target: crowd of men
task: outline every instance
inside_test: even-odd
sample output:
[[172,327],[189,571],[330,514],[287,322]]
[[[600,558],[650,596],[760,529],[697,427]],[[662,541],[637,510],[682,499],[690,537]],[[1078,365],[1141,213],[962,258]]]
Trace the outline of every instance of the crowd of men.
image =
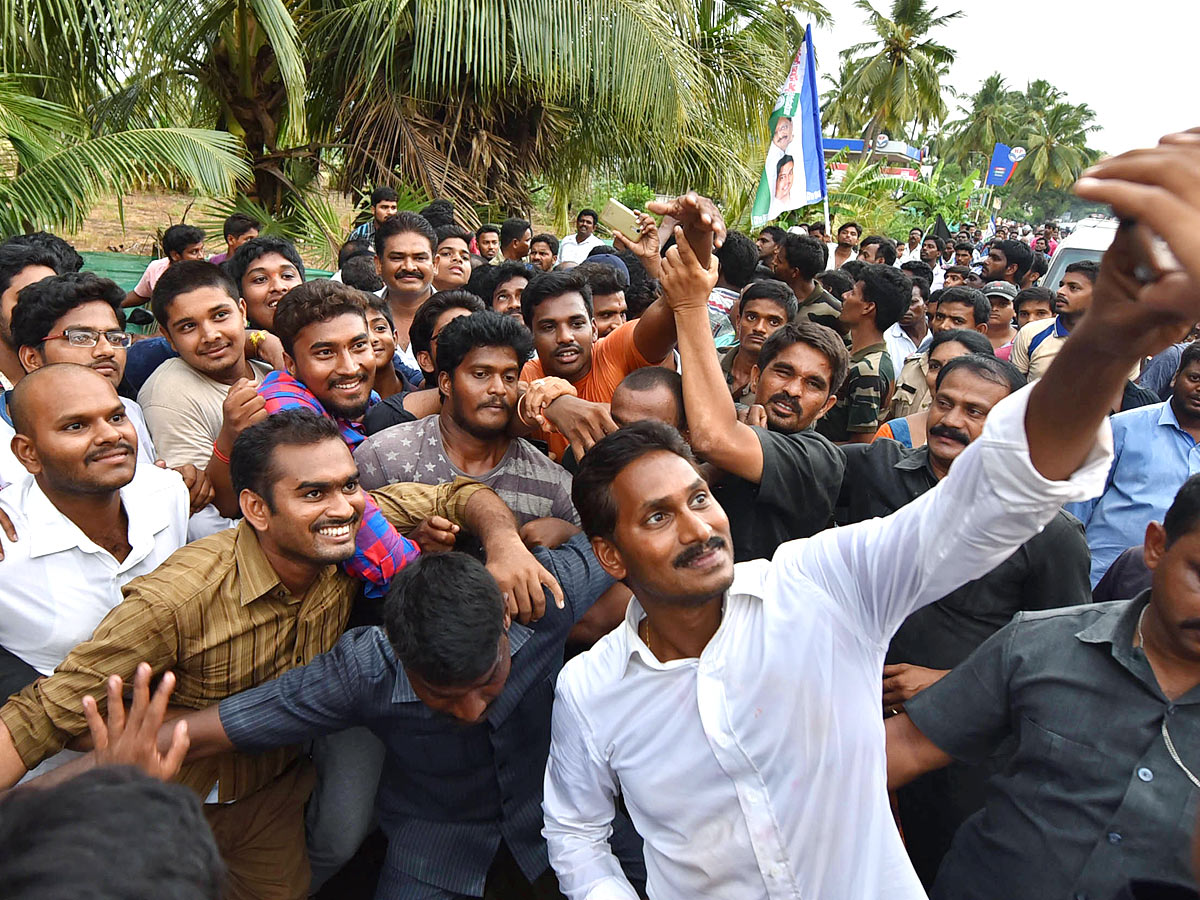
[[[579,210],[574,233],[560,238],[518,218],[468,231],[445,200],[408,213],[388,187],[371,194],[371,217],[349,235],[332,278],[308,280],[297,248],[241,214],[227,220],[222,253],[205,260],[205,233],[177,224],[132,292],[91,272],[63,238],[39,232],[0,242],[0,689],[0,878],[3,896],[266,900],[375,895],[379,900],[785,898],[1197,898],[1200,728],[1200,340],[1200,132],[1100,163],[1075,188],[1123,217],[1104,259],[1071,263],[1057,284],[1040,284],[1059,236],[1053,225],[985,235],[967,223],[952,243],[915,228],[897,241],[850,223],[737,233],[697,194],[649,203],[634,233],[598,238],[595,210]],[[157,333],[130,334],[126,309],[148,304]]]

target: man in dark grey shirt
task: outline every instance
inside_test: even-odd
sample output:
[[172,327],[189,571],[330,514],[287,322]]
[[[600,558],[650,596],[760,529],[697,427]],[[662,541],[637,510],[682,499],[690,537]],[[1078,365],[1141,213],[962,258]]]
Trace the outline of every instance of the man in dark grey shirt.
[[1200,791],[1200,603],[1193,584],[1200,559],[1200,477],[1192,477],[1182,488],[1162,524],[1151,523],[1146,535],[1146,561],[1155,574],[1152,590],[1132,600],[1018,614],[1013,622],[987,640],[968,660],[906,704],[907,714],[887,720],[889,787],[896,788],[916,775],[957,760],[979,763],[1007,741],[1015,747],[1004,769],[989,782],[985,808],[963,823],[930,891],[932,900],[1008,900],[1012,898],[1066,898],[1110,900],[1130,882],[1150,880],[1196,889],[1190,856]]

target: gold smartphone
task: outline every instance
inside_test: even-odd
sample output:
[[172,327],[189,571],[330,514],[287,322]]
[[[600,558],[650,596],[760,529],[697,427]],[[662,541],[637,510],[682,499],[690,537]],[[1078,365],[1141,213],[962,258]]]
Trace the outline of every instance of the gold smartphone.
[[636,214],[617,200],[610,197],[603,210],[600,214],[600,221],[612,231],[619,231],[624,235],[635,241],[640,233]]

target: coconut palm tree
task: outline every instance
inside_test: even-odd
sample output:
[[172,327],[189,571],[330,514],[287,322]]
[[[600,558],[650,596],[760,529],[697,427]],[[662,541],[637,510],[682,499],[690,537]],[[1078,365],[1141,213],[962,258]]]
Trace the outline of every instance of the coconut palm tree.
[[1065,188],[1076,180],[1083,169],[1097,158],[1098,154],[1087,146],[1087,137],[1099,127],[1094,124],[1095,114],[1086,104],[1075,105],[1064,102],[1056,102],[1033,120],[1023,138],[1028,154],[1017,172],[1024,178],[1032,180],[1036,189],[1046,185],[1058,188]]
[[870,117],[867,112],[864,99],[850,91],[848,86],[855,72],[854,66],[850,60],[842,58],[837,76],[824,75],[830,89],[822,96],[822,124],[825,131],[831,136],[849,138],[860,137]]
[[947,158],[967,164],[973,155],[989,156],[995,144],[1009,139],[1018,131],[1020,93],[1009,89],[1000,73],[993,73],[984,80],[978,91],[971,95],[966,105],[960,107],[963,117],[946,125],[944,129],[952,134],[947,149]]
[[866,154],[870,153],[875,137],[882,132],[902,134],[912,125],[926,127],[945,118],[947,111],[942,95],[941,79],[955,58],[955,51],[935,40],[932,34],[964,13],[958,11],[942,15],[925,0],[893,0],[888,16],[876,10],[868,0],[856,0],[855,5],[867,14],[867,20],[877,39],[848,47],[841,55],[851,64],[852,72],[844,85],[849,94],[862,100],[869,114]]

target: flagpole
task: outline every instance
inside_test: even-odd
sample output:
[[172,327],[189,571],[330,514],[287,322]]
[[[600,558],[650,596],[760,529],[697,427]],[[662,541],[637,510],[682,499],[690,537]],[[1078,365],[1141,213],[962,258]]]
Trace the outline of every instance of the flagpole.
[[831,228],[830,213],[827,193],[823,200],[824,219],[826,235],[827,239],[832,233]]

